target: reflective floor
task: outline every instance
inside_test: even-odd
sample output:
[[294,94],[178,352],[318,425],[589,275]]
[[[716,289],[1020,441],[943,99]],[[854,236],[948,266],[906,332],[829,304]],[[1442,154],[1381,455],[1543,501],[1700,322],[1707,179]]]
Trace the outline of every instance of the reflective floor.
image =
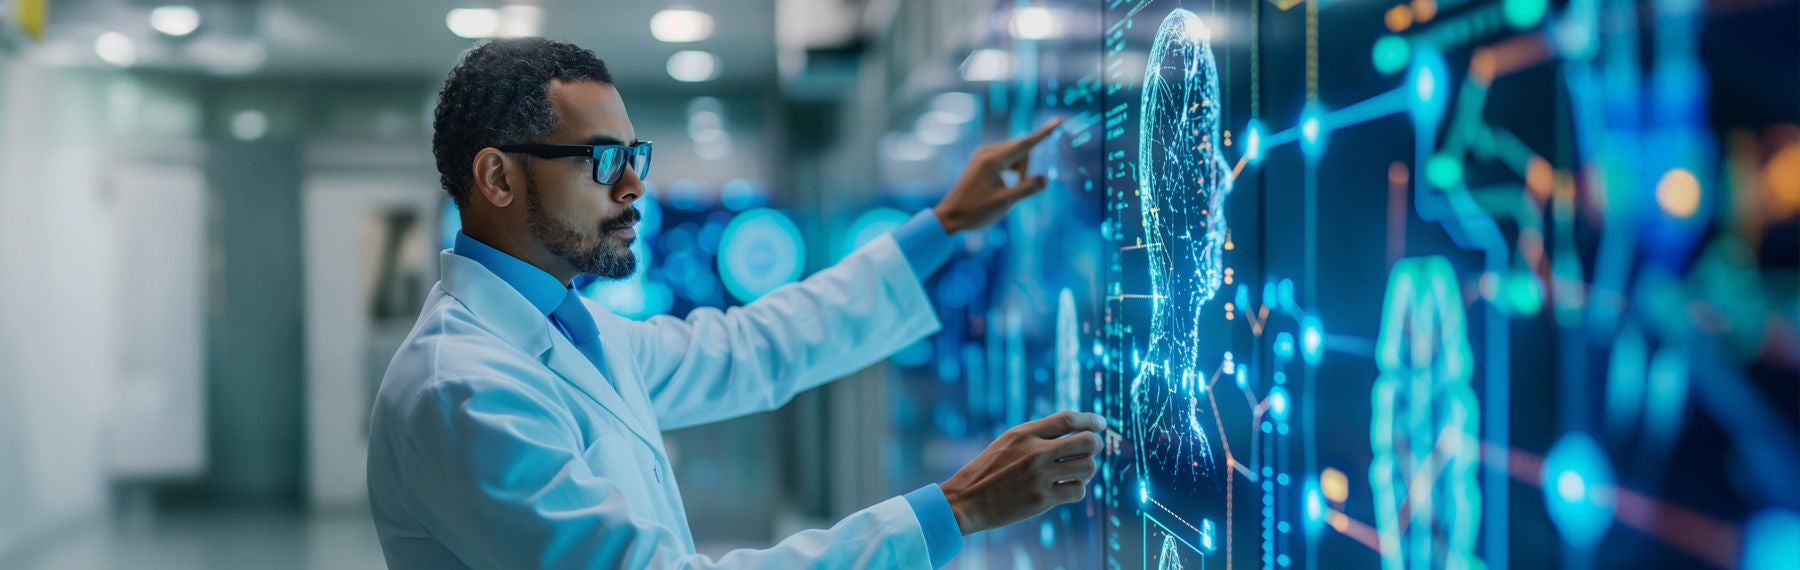
[[[0,570],[75,570],[108,569],[159,570],[171,569],[346,570],[386,568],[372,523],[367,513],[349,512],[318,514],[283,510],[237,511],[202,511],[136,515],[126,514],[73,527],[35,544],[0,548]],[[767,544],[702,540],[697,546],[701,553],[716,558],[735,548],[766,548]]]
[[310,515],[302,512],[257,511],[253,512],[212,512],[208,511],[100,520],[64,531],[53,538],[16,550],[0,561],[0,570],[73,570],[127,568],[152,570],[165,569],[239,569],[252,568],[276,570],[385,568],[369,515],[356,513]]

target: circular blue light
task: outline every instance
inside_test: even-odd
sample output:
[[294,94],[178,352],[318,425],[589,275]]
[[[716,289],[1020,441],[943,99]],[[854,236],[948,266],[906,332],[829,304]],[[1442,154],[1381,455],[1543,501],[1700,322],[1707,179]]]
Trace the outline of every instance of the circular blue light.
[[848,255],[856,249],[879,237],[896,229],[910,219],[909,215],[897,209],[884,207],[872,209],[863,213],[854,220],[836,242],[837,246],[834,258],[840,259]]
[[1278,386],[1272,389],[1268,397],[1269,407],[1272,417],[1278,422],[1285,421],[1288,415],[1290,405],[1288,394],[1284,388]]
[[747,211],[733,218],[723,231],[719,259],[720,276],[731,295],[741,301],[749,302],[780,286],[797,280],[803,271],[804,246],[799,229],[788,217],[775,210],[760,208]]
[[760,186],[742,179],[733,179],[726,182],[720,190],[720,199],[722,204],[731,211],[739,211],[764,205],[766,201],[765,193]]
[[1315,535],[1321,530],[1326,518],[1327,507],[1321,488],[1316,479],[1309,477],[1304,486],[1303,494],[1304,500],[1305,529],[1309,535]]
[[1295,345],[1293,337],[1290,333],[1284,331],[1277,333],[1273,348],[1276,355],[1280,358],[1285,359],[1292,358],[1294,354]]
[[1252,119],[1247,126],[1244,141],[1244,157],[1251,163],[1259,163],[1262,157],[1262,146],[1263,128],[1259,120]]
[[1055,536],[1054,527],[1049,520],[1045,520],[1040,524],[1039,535],[1040,543],[1043,547],[1048,548],[1054,546]]
[[1302,140],[1302,149],[1308,157],[1316,160],[1323,153],[1328,137],[1327,127],[1322,123],[1322,111],[1315,102],[1307,105],[1302,114],[1301,128]]
[[1413,104],[1409,106],[1414,115],[1417,128],[1422,132],[1435,133],[1437,123],[1442,117],[1447,105],[1450,75],[1442,56],[1434,50],[1421,47],[1415,51],[1413,62],[1408,78]]
[[1613,471],[1598,443],[1584,432],[1570,432],[1561,438],[1552,448],[1546,457],[1542,469],[1542,485],[1550,517],[1564,539],[1572,545],[1583,548],[1592,548],[1598,543],[1613,521],[1615,480]]
[[1322,326],[1317,318],[1308,316],[1302,320],[1301,348],[1303,357],[1308,364],[1316,364],[1322,359],[1323,347],[1323,337]]

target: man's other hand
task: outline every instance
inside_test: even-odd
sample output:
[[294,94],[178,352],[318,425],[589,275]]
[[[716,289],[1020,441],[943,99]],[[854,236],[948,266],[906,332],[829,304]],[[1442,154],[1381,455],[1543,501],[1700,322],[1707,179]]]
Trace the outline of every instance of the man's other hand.
[[961,530],[965,535],[1011,524],[1038,515],[1055,506],[1078,501],[1085,497],[1085,488],[1098,469],[1095,457],[1105,446],[1101,434],[1106,428],[1103,418],[1097,414],[1063,411],[1047,417],[1019,425],[1002,434],[981,453],[941,485]]
[[[1061,125],[1059,118],[1050,121],[1035,131],[1021,138],[1005,141],[982,147],[976,151],[962,174],[940,203],[932,209],[948,234],[954,234],[963,230],[986,227],[999,220],[1016,203],[1043,190],[1048,182],[1044,174],[1028,175],[1030,151]],[[1017,184],[1008,188],[1001,174],[1009,170],[1017,173]]]

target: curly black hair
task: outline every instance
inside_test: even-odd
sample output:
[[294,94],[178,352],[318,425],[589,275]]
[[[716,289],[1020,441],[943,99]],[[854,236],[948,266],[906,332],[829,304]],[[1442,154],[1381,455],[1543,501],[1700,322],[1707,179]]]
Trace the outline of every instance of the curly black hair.
[[547,95],[550,80],[589,81],[611,84],[613,80],[604,62],[590,51],[571,44],[539,38],[510,38],[483,41],[467,51],[450,73],[439,94],[434,116],[432,149],[442,185],[460,208],[467,208],[473,184],[471,166],[476,155],[482,148],[541,141],[559,129],[558,120]]

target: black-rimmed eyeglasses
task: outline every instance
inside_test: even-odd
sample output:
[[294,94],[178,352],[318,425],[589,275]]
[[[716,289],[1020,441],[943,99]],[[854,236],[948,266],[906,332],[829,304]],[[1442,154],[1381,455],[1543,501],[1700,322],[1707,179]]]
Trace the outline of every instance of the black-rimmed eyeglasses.
[[631,145],[580,145],[524,144],[509,145],[497,147],[500,151],[521,153],[543,158],[583,157],[592,159],[593,166],[592,177],[597,184],[614,185],[620,180],[625,167],[629,165],[640,180],[648,178],[652,154],[652,142],[642,141]]

